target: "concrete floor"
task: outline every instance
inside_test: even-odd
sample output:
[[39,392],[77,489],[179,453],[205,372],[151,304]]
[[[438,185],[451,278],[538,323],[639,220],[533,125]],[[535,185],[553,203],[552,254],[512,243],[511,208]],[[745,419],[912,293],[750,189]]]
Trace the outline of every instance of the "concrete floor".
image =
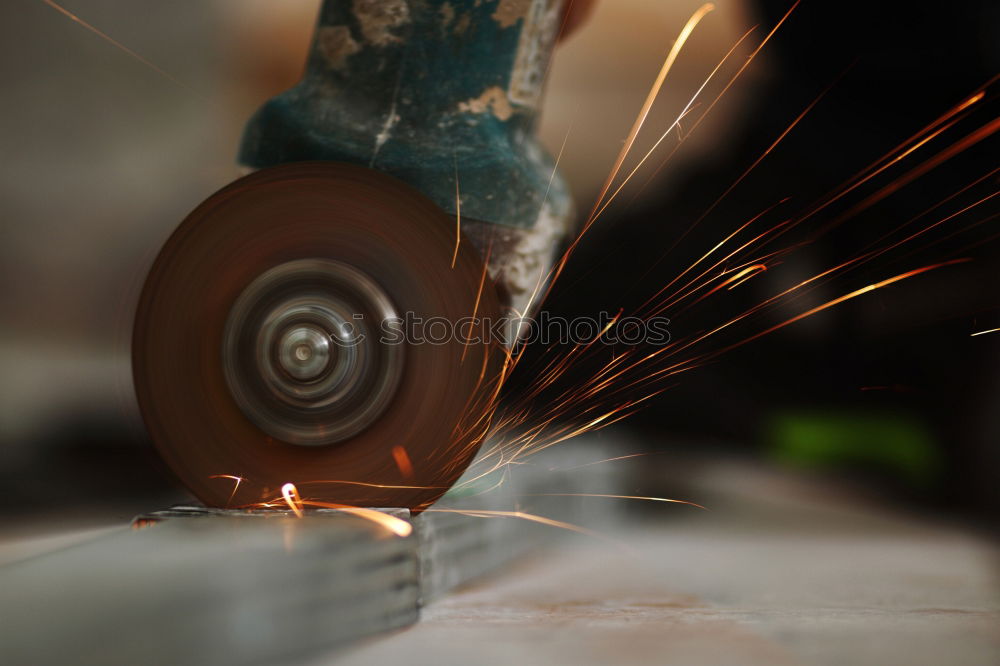
[[676,506],[665,507],[657,523],[631,523],[603,530],[608,540],[576,536],[487,582],[459,592],[429,606],[418,626],[364,643],[348,653],[316,659],[311,664],[525,664],[830,664],[983,665],[1000,663],[1000,606],[996,576],[997,550],[989,541],[918,517],[892,513],[837,490],[771,472],[726,465],[714,467],[700,482],[711,512]]

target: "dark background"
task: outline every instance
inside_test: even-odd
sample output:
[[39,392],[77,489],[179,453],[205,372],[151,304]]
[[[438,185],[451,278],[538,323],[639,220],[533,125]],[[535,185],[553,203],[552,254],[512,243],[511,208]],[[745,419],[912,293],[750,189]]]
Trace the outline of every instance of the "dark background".
[[[998,505],[997,482],[1000,429],[1000,335],[970,337],[971,333],[1000,326],[995,200],[930,233],[762,315],[744,329],[744,337],[853,290],[920,266],[959,257],[974,259],[860,297],[756,341],[676,379],[676,384],[630,421],[652,445],[673,449],[740,450],[860,478],[896,499],[987,517]],[[729,141],[638,205],[614,207],[586,237],[547,305],[553,312],[570,317],[601,311],[630,313],[731,230],[771,204],[790,196],[771,219],[790,218],[988,82],[1000,68],[999,11],[995,3],[923,3],[803,2],[773,40],[774,73],[745,104]],[[682,313],[667,312],[675,340],[712,327],[797,282],[852,257],[873,240],[994,169],[999,161],[995,136],[956,157],[825,235],[811,235],[902,170],[891,171],[809,221],[795,239],[811,241],[767,274]],[[785,140],[678,245],[678,239],[816,96],[833,83],[826,95]],[[931,223],[997,190],[995,175],[925,218]],[[955,139],[997,116],[996,87],[992,87],[981,116],[952,135]],[[787,2],[757,2],[763,26],[774,25],[788,9]],[[810,452],[809,437],[819,431],[847,441],[822,453]],[[612,357],[613,349],[580,373],[584,375]],[[986,222],[964,233],[953,233],[978,220]],[[810,423],[807,433],[790,427]]]

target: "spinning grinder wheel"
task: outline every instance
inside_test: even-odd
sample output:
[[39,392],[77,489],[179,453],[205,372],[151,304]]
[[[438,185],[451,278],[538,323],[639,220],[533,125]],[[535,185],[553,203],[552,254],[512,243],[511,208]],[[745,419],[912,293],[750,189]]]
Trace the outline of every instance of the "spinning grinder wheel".
[[[141,295],[133,339],[134,378],[141,412],[158,450],[173,470],[197,497],[210,506],[244,506],[280,496],[283,483],[294,482],[302,496],[326,502],[365,506],[425,508],[451,487],[474,456],[482,428],[474,428],[495,389],[504,349],[485,340],[467,342],[457,335],[430,343],[403,339],[401,318],[455,322],[472,315],[498,320],[501,306],[477,252],[468,242],[460,242],[455,260],[455,220],[411,187],[373,170],[343,164],[314,162],[273,167],[252,174],[220,190],[191,213],[170,238],[154,263]],[[410,464],[397,463],[400,446]]]

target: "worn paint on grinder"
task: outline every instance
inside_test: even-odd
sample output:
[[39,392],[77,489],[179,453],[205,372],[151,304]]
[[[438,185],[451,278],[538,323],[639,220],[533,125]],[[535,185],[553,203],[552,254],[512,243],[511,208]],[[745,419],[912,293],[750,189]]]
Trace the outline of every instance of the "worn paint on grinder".
[[571,207],[568,192],[551,159],[534,135],[549,60],[562,17],[562,0],[325,0],[303,78],[296,86],[266,102],[247,125],[240,153],[241,163],[256,169],[289,162],[315,160],[342,161],[375,168],[411,184],[447,212],[457,214],[455,173],[459,174],[462,218],[523,229],[534,227],[543,213],[563,228]]

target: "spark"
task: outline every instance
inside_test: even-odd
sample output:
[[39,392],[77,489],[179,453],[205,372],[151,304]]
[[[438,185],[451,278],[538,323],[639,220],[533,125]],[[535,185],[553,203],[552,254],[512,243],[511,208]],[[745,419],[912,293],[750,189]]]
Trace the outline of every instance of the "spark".
[[281,491],[284,499],[287,504],[293,512],[298,518],[302,518],[304,514],[302,507],[302,502],[297,489],[293,483],[285,483],[282,487]]
[[317,484],[333,484],[358,486],[371,488],[392,489],[439,489],[444,490],[448,488],[444,486],[401,485],[382,484],[349,480],[338,480],[323,479],[302,482],[300,485],[304,487]]
[[536,493],[528,496],[553,497],[579,497],[602,498],[638,500],[689,505],[707,511],[707,508],[699,504],[693,502],[682,500],[657,497],[608,494],[574,493]]
[[651,455],[656,455],[653,453],[634,453],[636,454],[631,454],[604,459],[567,467],[552,468],[548,471],[566,471],[594,465],[634,458]]
[[[680,123],[687,115],[702,92],[729,58],[736,50],[756,29],[755,26],[743,34],[719,62],[706,78],[673,122],[663,133],[638,163],[622,181],[616,190],[607,198],[594,215],[595,219],[601,215],[611,204],[622,190],[647,161],[674,129],[680,130]],[[683,142],[683,137],[678,141]]]
[[593,222],[596,213],[605,196],[610,189],[647,118],[653,105],[659,94],[666,77],[683,47],[697,25],[707,14],[715,9],[714,3],[706,3],[699,8],[689,19],[669,51],[658,74],[614,164],[587,220],[583,227],[581,234],[586,231]]
[[[991,194],[976,201],[947,216],[936,222],[914,233],[909,236],[890,245],[870,255],[876,257],[909,242],[943,224],[952,220],[1000,195],[1000,191],[996,191]],[[892,232],[898,231],[901,227]]]
[[336,509],[372,522],[400,537],[407,537],[413,532],[413,525],[407,521],[379,510],[314,500],[304,500],[302,504],[322,508]]
[[[562,142],[551,171],[538,213],[539,218],[543,213],[547,203],[553,182],[554,182],[576,119],[576,112],[570,120]],[[555,270],[541,271],[531,294],[524,307],[524,313],[516,313],[519,319],[518,328],[514,337],[515,341],[519,339],[524,318],[535,308],[536,300],[541,292],[543,287],[552,277]],[[524,350],[523,346],[511,365],[516,365]]]
[[[496,392],[486,401],[488,414],[475,414],[477,433],[467,428],[462,434],[493,442],[475,464],[488,468],[475,479],[522,462],[525,458],[582,434],[599,430],[627,418],[643,407],[643,403],[674,386],[668,379],[703,365],[740,346],[860,296],[935,269],[971,260],[965,258],[925,265],[848,292],[741,339],[702,350],[701,345],[738,329],[736,325],[783,302],[791,302],[818,286],[923,235],[995,198],[995,192],[921,227],[898,242],[892,240],[898,232],[988,178],[987,173],[847,259],[786,288],[715,327],[666,344],[652,351],[632,347],[615,354],[596,371],[557,393],[555,387],[585,360],[595,358],[595,342],[608,331],[606,326],[594,339],[564,350],[547,349],[530,384],[500,411]],[[637,314],[647,319],[674,307],[684,310],[721,290],[732,290],[750,279],[785,262],[789,254],[809,244],[814,237],[773,248],[765,248],[832,202],[905,160],[911,160],[934,141],[951,133],[985,95],[979,90],[855,176],[817,200],[799,214],[748,232],[788,198],[783,198],[731,232],[694,263],[683,270],[638,309]],[[880,201],[945,161],[1000,131],[1000,120],[993,120],[926,158],[876,192]],[[547,295],[580,238],[622,188],[609,193],[631,148],[663,81],[658,76],[588,221],[550,274]],[[832,88],[836,80],[799,113],[699,220],[706,216],[780,145]],[[710,110],[797,6],[796,2],[754,51],[710,106]],[[507,355],[496,391],[523,357],[527,345],[522,345]],[[848,219],[876,201],[870,197],[835,222]],[[608,497],[654,501],[671,500],[624,495]],[[706,116],[706,110],[680,140],[684,141]],[[707,265],[681,284],[680,280],[703,263]],[[693,107],[696,95],[687,105]],[[688,112],[687,106],[677,122]]]
[[200,96],[200,93],[139,54],[60,5],[53,0],[40,0],[45,4],[96,35],[176,84]]
[[760,164],[817,105],[836,83],[835,80],[815,98],[807,106],[736,180],[692,223],[678,239],[674,246],[684,238],[690,231],[696,227],[752,172],[757,168]]
[[[372,522],[401,537],[405,537],[412,533],[412,525],[407,521],[375,509],[360,507],[344,504],[321,501],[301,497],[295,484],[290,482],[283,485],[281,491],[284,502],[298,518],[304,517],[304,507],[308,506],[322,508],[336,509]],[[278,505],[274,502],[260,502],[249,506],[256,508],[264,508],[271,509]]]
[[521,511],[466,509],[428,508],[425,512],[452,513],[474,517],[490,518],[495,517],[504,517],[520,519],[587,535],[600,538],[602,536],[597,533],[577,525]]
[[542,201],[543,208],[548,199],[552,185],[558,172],[558,168],[560,164],[576,119],[576,113],[571,118],[555,160],[553,166]]
[[841,217],[847,217],[871,206],[897,191],[956,155],[994,134],[1000,129],[1000,118],[996,118],[940,152],[932,158],[919,165],[891,183],[882,188],[865,199],[847,212]]
[[757,333],[740,342],[725,348],[721,351],[728,351],[788,326],[832,307],[873,291],[895,283],[942,267],[972,261],[968,258],[959,258],[914,269],[866,286],[831,300]]
[[451,268],[455,268],[461,240],[461,209],[460,188],[459,175],[457,165],[457,157],[453,151],[455,186],[455,204],[456,208],[455,223],[455,244],[451,264]]
[[392,452],[393,457],[400,471],[404,478],[413,478],[413,468],[411,460],[406,450],[403,446],[397,445],[393,447]]
[[[482,260],[482,270],[472,313],[471,314],[471,321],[476,321],[477,316],[486,279],[488,272],[488,268],[492,252],[492,239],[487,247]],[[461,359],[461,363],[465,360],[472,335],[466,338]]]
[[836,194],[828,198],[820,205],[814,208],[799,221],[803,221],[812,217],[859,187],[869,181],[914,152],[932,139],[937,137],[945,128],[941,127],[955,116],[983,99],[986,94],[981,90],[945,113],[884,155],[841,186]]
[[995,329],[990,329],[977,332],[971,334],[970,337],[974,337],[988,334],[1000,332],[1000,328],[993,328]]
[[235,482],[230,496],[227,501],[227,508],[229,507],[240,485],[244,480],[242,477],[228,474],[219,474],[208,477],[213,479],[218,478],[222,478],[232,480]]
[[799,5],[799,0],[793,4],[749,56],[742,65],[708,106],[705,111],[695,122],[690,129],[671,152],[645,182],[639,190],[640,193],[656,178],[684,142],[697,128],[732,87],[754,60],[763,48],[768,43]]
[[750,279],[752,277],[766,271],[767,268],[766,264],[755,264],[746,268],[739,273],[728,280],[725,284],[731,283],[727,288],[727,290],[731,290]]
[[[1000,172],[1000,166],[971,182],[919,214],[913,217],[903,224],[885,234],[864,249],[867,250],[891,237],[892,235],[925,216],[991,177]],[[983,202],[983,199],[971,206],[967,206],[956,214],[960,214]],[[943,222],[955,216],[951,215],[944,219]]]
[[[796,0],[793,4],[749,56],[744,63],[730,79],[723,89],[709,105],[705,112],[701,115],[682,139],[640,189],[641,192],[656,176],[680,147],[684,140],[692,134],[716,105],[735,83],[749,66],[764,47],[771,39],[799,5],[800,0]],[[607,192],[614,181],[627,153],[631,150],[631,146],[627,141],[615,165],[611,171],[602,191],[595,201],[591,214],[576,237],[563,254],[561,259],[550,273],[551,279],[549,289],[550,291],[555,281],[561,274],[571,255],[583,237],[596,220],[595,213],[600,214],[603,210],[601,205]],[[663,82],[661,80],[659,85],[654,84],[647,99],[647,105],[651,106],[649,99],[655,99]],[[644,121],[644,116],[641,110],[633,128],[634,132],[629,134],[637,135],[640,128]],[[685,27],[685,31],[690,24],[692,31],[697,22],[693,20],[699,13],[695,13]],[[674,246],[681,241],[686,233],[677,240]],[[752,30],[743,36],[745,38]],[[713,70],[711,77],[717,70]]]
[[[768,207],[740,226],[684,270],[679,273],[676,277],[658,291],[640,307],[645,307],[662,295],[679,280],[706,259],[726,244],[741,232],[761,219],[779,205],[786,202],[787,198]],[[691,284],[719,266],[734,255],[762,237],[762,235],[745,244],[716,263],[692,281],[687,283],[682,289],[686,289]]]

